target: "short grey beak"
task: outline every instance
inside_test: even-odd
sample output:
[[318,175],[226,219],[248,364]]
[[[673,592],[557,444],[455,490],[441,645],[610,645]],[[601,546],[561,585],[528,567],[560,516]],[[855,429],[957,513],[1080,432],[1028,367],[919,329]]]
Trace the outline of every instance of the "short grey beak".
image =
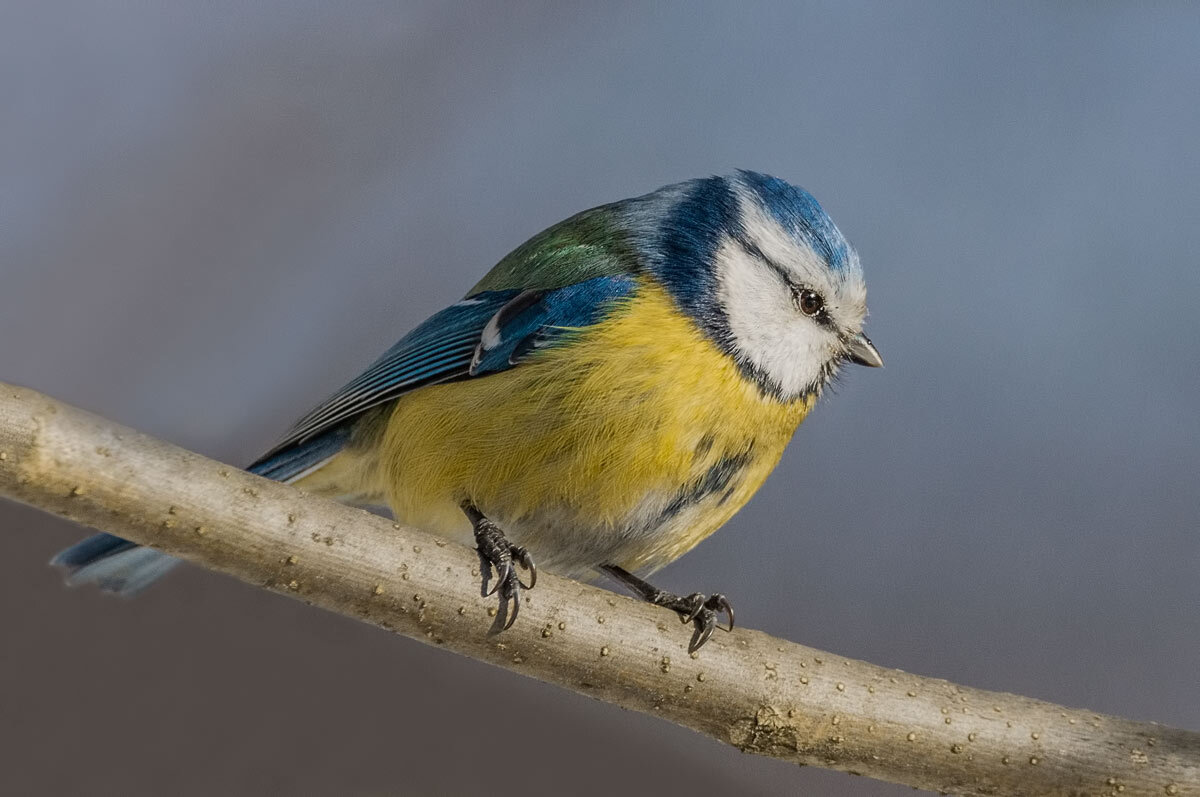
[[880,367],[884,364],[881,356],[870,340],[864,334],[860,333],[848,339],[846,358],[850,361],[857,364],[870,367]]

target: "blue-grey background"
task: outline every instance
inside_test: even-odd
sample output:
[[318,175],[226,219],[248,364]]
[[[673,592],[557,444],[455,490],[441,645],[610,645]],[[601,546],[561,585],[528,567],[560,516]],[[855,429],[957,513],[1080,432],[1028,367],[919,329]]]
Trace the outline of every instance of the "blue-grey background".
[[[1200,444],[1197,298],[1200,294],[1200,9],[1191,4],[723,3],[52,3],[13,0],[0,9],[0,376],[233,463],[244,462],[424,316],[458,297],[495,261],[530,234],[577,210],[686,178],[743,167],[773,172],[813,190],[860,251],[869,279],[872,335],[888,367],[853,372],[805,424],[769,484],[724,530],[660,575],[667,587],[727,591],[743,623],[846,655],[982,686],[1200,730]],[[191,568],[130,603],[63,588],[45,560],[85,531],[5,504],[0,582],[0,793],[109,794],[773,794],[901,795],[909,790],[744,756],[673,726],[564,693]]]

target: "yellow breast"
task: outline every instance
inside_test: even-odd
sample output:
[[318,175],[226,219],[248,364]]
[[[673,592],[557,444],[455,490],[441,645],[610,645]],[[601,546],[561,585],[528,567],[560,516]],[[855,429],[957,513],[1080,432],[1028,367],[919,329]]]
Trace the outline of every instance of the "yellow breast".
[[501,525],[511,537],[530,548],[539,564],[574,575],[607,561],[631,569],[654,569],[681,555],[725,522],[762,484],[815,399],[783,403],[766,396],[681,312],[658,284],[644,278],[633,296],[620,302],[603,322],[575,332],[566,343],[543,350],[519,367],[482,378],[419,389],[399,399],[382,435],[379,487],[401,521],[462,538],[469,528],[458,506],[467,497]]

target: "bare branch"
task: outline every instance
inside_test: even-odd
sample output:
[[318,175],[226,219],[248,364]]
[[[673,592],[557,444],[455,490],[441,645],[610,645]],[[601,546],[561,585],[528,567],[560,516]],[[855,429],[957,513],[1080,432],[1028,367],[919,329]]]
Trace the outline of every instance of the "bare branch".
[[939,791],[983,795],[1200,795],[1200,734],[1063,707],[1015,695],[982,691],[845,658],[747,630],[718,635],[694,658],[686,654],[688,632],[662,610],[596,588],[543,573],[511,631],[489,635],[495,609],[478,595],[478,560],[473,551],[362,511],[319,499],[113,424],[34,392],[0,384],[0,494],[158,549],[315,605],[614,704],[655,715],[749,752]]

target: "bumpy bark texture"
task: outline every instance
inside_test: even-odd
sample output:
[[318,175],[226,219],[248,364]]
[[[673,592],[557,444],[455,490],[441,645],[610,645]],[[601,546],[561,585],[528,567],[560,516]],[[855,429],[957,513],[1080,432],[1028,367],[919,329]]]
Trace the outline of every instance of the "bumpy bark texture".
[[696,655],[686,653],[690,632],[664,611],[597,588],[542,574],[511,631],[488,633],[496,621],[493,600],[479,597],[478,559],[473,551],[362,511],[319,499],[113,424],[32,391],[0,384],[0,495],[162,550],[305,602],[544,681],[687,727],[744,751],[944,792],[985,795],[1200,795],[1200,734],[1059,706],[1011,694],[981,691],[837,656],[749,630],[720,633]]

